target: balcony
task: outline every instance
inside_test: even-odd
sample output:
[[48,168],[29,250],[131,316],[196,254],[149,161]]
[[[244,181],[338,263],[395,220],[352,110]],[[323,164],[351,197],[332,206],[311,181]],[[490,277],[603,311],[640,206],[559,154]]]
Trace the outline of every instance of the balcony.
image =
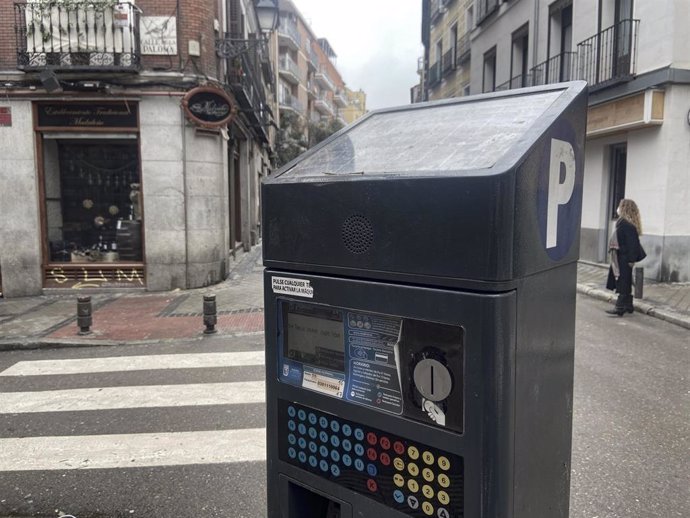
[[314,82],[315,81],[309,80],[307,83],[307,94],[309,98],[309,99],[313,99],[317,97],[318,95],[318,90]]
[[347,107],[349,103],[348,102],[347,97],[344,91],[340,89],[337,89],[334,95],[334,101],[336,105],[337,106],[342,108]]
[[290,94],[284,93],[279,96],[279,108],[282,110],[289,110],[294,112],[298,114],[302,114],[303,110],[303,106],[301,102],[297,98]]
[[333,117],[335,114],[335,110],[330,102],[326,96],[322,94],[317,97],[314,101],[314,108],[322,115]]
[[428,76],[428,87],[432,88],[438,84],[441,80],[441,63],[442,62],[438,61],[429,67]]
[[51,1],[42,1],[14,4],[15,28],[17,51],[17,68],[26,71],[46,69],[72,71],[137,71],[140,64],[139,11],[131,2],[112,3],[94,0],[82,3],[59,3]]
[[470,34],[466,34],[458,39],[457,45],[456,58],[456,65],[460,66],[470,61],[471,57],[471,49]]
[[531,74],[525,74],[527,75],[520,74],[501,84],[495,87],[493,91],[503,91],[518,88],[527,87],[532,85],[532,78]]
[[318,69],[314,76],[315,80],[319,83],[321,87],[327,89],[331,91],[335,91],[335,86],[328,74],[325,66],[321,65]]
[[292,84],[298,84],[302,82],[301,78],[302,75],[298,66],[289,56],[286,54],[279,57],[279,70],[280,76],[288,82]]
[[301,46],[302,40],[301,36],[295,24],[285,21],[281,21],[278,28],[279,45],[283,47],[287,47],[294,51],[299,51]]
[[444,78],[446,76],[456,68],[455,57],[455,49],[451,49],[443,54],[441,63],[442,69],[442,74]]
[[563,52],[537,65],[531,69],[532,85],[535,86],[557,83],[576,79],[577,57],[577,52]]
[[589,83],[590,91],[631,80],[636,72],[636,61],[639,25],[640,20],[627,19],[621,21],[610,27],[578,44],[578,76]]
[[314,49],[310,49],[309,52],[309,61],[308,59],[309,68],[314,71],[318,69],[319,65],[319,58],[317,53]]

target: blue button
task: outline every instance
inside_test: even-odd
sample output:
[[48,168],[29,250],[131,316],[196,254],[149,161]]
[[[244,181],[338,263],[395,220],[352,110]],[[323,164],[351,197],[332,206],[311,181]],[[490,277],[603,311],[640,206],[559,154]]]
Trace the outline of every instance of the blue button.
[[319,464],[320,469],[325,472],[329,471],[329,465],[327,461],[323,460],[321,460]]
[[352,444],[349,439],[344,439],[342,442],[342,447],[345,451],[350,452],[352,449]]
[[336,450],[332,450],[330,453],[331,458],[334,462],[338,462],[340,459],[340,455],[338,451]]
[[394,499],[397,503],[402,504],[405,500],[404,494],[400,490],[396,490],[395,492],[394,490],[393,497]]
[[327,418],[322,416],[322,417],[319,418],[319,423],[322,428],[327,428],[328,426],[328,420]]
[[295,445],[296,443],[296,438],[294,434],[290,433],[288,436],[288,441],[290,445]]
[[352,432],[352,429],[350,425],[346,424],[345,423],[342,427],[342,433],[347,437],[351,436]]
[[345,454],[342,456],[342,460],[343,464],[347,467],[350,467],[352,464],[352,459],[349,454]]
[[370,463],[370,464],[367,465],[367,472],[370,476],[375,477],[377,474],[377,469],[375,465]]
[[298,458],[301,463],[305,463],[307,460],[307,456],[305,452],[304,451],[300,451],[298,454]]
[[340,439],[335,435],[333,435],[332,437],[331,435],[330,441],[333,447],[339,447],[340,443]]
[[329,454],[329,449],[325,446],[321,446],[319,449],[319,451],[322,457],[327,457]]
[[289,421],[288,422],[288,426],[289,430],[294,432],[295,431],[297,427],[295,422],[291,420]]
[[307,442],[305,438],[301,437],[298,440],[298,444],[301,449],[305,449],[307,445]]
[[309,457],[309,463],[313,468],[317,467],[318,463],[318,461],[316,457],[312,455],[312,456]]
[[298,417],[300,421],[302,421],[306,420],[306,412],[302,409],[301,408],[298,412]]
[[331,473],[334,477],[338,477],[340,474],[340,470],[338,466],[334,464],[332,465],[331,466]]
[[357,440],[362,441],[364,438],[364,432],[360,428],[356,428],[354,432],[354,435]]
[[336,433],[340,430],[340,425],[337,421],[333,420],[330,424],[330,427],[333,432]]
[[328,442],[329,438],[328,433],[324,431],[321,431],[319,434],[319,439],[323,442]]
[[307,433],[307,429],[305,425],[302,423],[301,422],[298,426],[298,430],[301,435],[305,435]]
[[355,444],[354,450],[356,455],[360,456],[364,455],[364,447],[360,444]]
[[316,439],[317,435],[318,437],[318,433],[317,431],[314,427],[310,427],[308,431],[309,435],[312,439]]
[[292,406],[289,406],[288,409],[288,413],[289,417],[295,417],[296,413],[296,409]]
[[288,455],[291,459],[295,459],[297,455],[297,454],[296,450],[292,447],[291,446],[288,450]]
[[354,464],[355,468],[359,471],[363,471],[364,469],[364,462],[360,459],[355,459]]
[[309,449],[311,453],[315,453],[318,451],[318,447],[316,443],[314,442],[310,442],[309,445]]
[[317,423],[317,416],[313,413],[309,413],[308,417],[309,423],[313,425]]

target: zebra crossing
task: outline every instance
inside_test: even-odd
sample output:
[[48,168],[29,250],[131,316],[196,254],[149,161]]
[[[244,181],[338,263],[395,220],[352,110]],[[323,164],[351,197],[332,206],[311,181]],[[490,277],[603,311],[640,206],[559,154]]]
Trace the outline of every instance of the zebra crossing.
[[[194,467],[196,471],[206,466],[245,466],[265,462],[265,418],[264,353],[258,344],[250,350],[209,352],[190,352],[104,356],[97,348],[91,357],[48,359],[26,359],[0,369],[0,479],[5,479],[8,488],[14,484],[11,477],[28,472],[80,472],[86,470],[123,470]],[[0,515],[13,508],[0,494]],[[22,490],[31,494],[31,487]]]

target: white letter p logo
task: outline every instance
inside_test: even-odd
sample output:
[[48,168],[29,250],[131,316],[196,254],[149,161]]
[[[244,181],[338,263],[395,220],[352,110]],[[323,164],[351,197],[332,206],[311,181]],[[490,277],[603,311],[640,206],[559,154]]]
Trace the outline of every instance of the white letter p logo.
[[[546,237],[546,249],[557,247],[558,221],[558,209],[560,205],[567,204],[571,198],[574,190],[576,166],[574,150],[570,143],[556,139],[551,139],[550,161],[548,191]],[[565,175],[561,184],[561,164],[565,169]]]

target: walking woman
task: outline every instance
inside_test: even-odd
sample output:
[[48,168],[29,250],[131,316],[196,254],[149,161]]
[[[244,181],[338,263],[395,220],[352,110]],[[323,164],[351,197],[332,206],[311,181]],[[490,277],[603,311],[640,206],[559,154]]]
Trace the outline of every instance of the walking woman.
[[606,288],[617,291],[618,295],[615,308],[606,312],[612,315],[623,316],[624,312],[633,313],[632,278],[633,264],[644,259],[646,254],[640,243],[639,237],[642,232],[642,225],[639,211],[635,201],[628,199],[622,199],[617,209],[618,218],[609,243],[610,259],[610,267]]

